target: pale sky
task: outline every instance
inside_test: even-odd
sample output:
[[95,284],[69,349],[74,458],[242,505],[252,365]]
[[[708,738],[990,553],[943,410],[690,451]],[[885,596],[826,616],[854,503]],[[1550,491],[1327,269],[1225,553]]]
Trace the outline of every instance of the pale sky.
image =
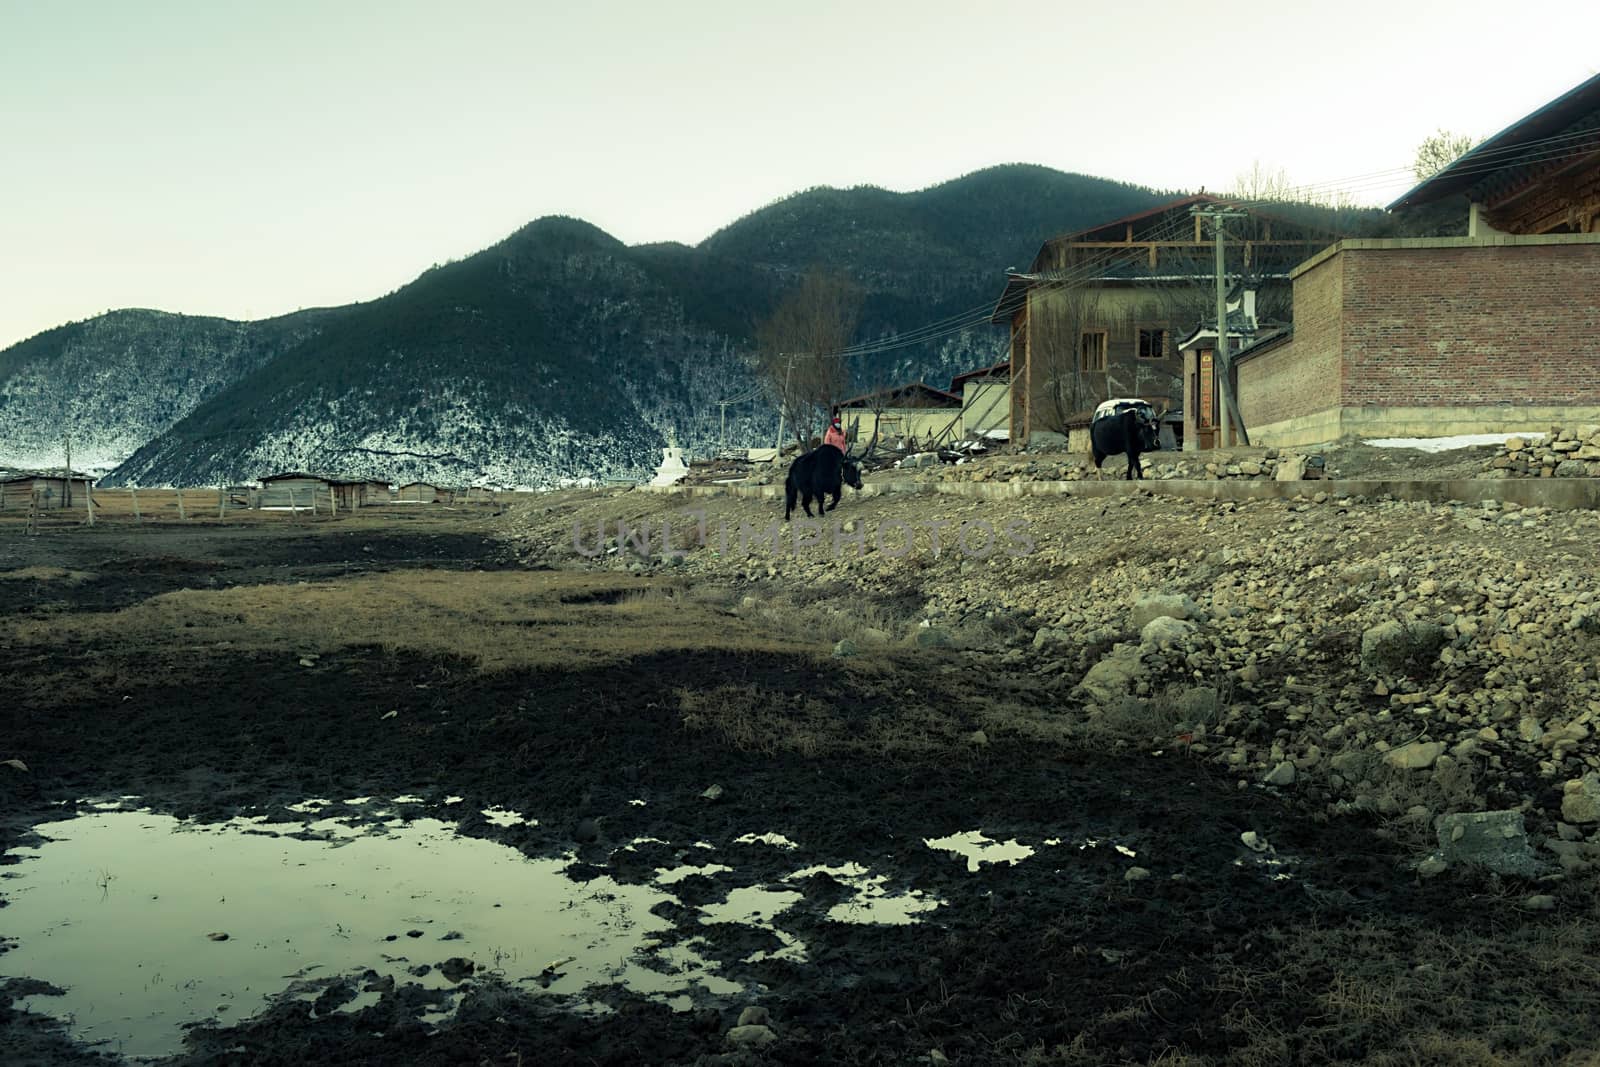
[[250,319],[380,297],[436,263],[467,256],[543,214],[578,215],[627,242],[697,241],[752,210],[814,184],[917,190],[996,163],[1027,162],[1165,188],[1224,190],[1256,160],[1298,183],[1343,183],[1367,203],[1385,204],[1412,184],[1406,174],[1388,174],[1386,185],[1352,178],[1408,166],[1420,141],[1440,127],[1484,138],[1600,70],[1600,2],[1540,0],[1525,4],[1362,0],[1205,5],[1147,0],[1010,4],[921,0],[550,2],[543,0],[0,0],[0,348],[61,323],[128,306]]

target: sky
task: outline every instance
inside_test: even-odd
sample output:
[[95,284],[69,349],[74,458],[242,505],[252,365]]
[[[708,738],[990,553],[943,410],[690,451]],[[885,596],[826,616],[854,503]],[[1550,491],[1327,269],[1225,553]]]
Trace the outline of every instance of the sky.
[[467,257],[542,215],[580,216],[630,244],[671,240],[694,244],[747,213],[806,187],[867,185],[917,191],[994,164],[1024,162],[1169,189],[1225,191],[1254,166],[1381,206],[1405,191],[1417,144],[1440,128],[1485,138],[1600,71],[1600,2],[1541,0],[1520,7],[1469,0],[1200,5],[1152,0],[1002,4],[929,0],[807,0],[786,4],[708,0],[447,0],[0,0],[0,349],[50,327],[128,306],[247,319],[382,297],[434,264]]

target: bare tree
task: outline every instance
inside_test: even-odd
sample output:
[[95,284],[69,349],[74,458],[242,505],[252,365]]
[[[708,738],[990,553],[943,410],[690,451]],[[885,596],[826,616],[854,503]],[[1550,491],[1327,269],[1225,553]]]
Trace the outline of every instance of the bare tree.
[[1441,128],[1436,134],[1425,139],[1418,148],[1413,166],[1414,175],[1419,182],[1425,181],[1443,170],[1474,147],[1474,139],[1468,135],[1457,135]]
[[1287,201],[1293,198],[1294,189],[1285,170],[1281,167],[1275,170],[1269,170],[1257,159],[1252,164],[1251,170],[1236,177],[1233,187],[1228,195],[1246,202],[1256,202]]
[[824,423],[836,405],[846,397],[851,378],[844,352],[857,329],[863,296],[860,290],[849,278],[839,273],[814,268],[806,274],[797,287],[781,299],[771,315],[756,326],[757,360],[760,371],[773,390],[784,419],[793,426],[795,438],[803,447],[820,421]]

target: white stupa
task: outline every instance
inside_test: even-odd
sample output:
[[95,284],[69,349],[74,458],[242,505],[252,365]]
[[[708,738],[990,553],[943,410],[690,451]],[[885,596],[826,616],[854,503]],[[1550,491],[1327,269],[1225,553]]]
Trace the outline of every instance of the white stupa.
[[675,434],[669,430],[667,434],[668,445],[663,450],[663,459],[653,479],[647,484],[654,487],[666,487],[674,485],[690,472],[683,458],[683,449],[676,447]]

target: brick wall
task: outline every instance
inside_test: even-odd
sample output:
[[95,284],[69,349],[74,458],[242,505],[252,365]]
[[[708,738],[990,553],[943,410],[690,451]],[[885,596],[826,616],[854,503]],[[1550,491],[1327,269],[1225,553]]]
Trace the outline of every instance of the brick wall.
[[1247,427],[1268,425],[1337,407],[1341,397],[1340,344],[1344,266],[1341,256],[1329,257],[1294,280],[1294,334],[1292,340],[1259,356],[1248,358],[1237,365],[1240,411]]
[[1347,249],[1296,280],[1296,354],[1302,359],[1301,281],[1343,260],[1343,404],[1348,407],[1600,403],[1600,244]]

